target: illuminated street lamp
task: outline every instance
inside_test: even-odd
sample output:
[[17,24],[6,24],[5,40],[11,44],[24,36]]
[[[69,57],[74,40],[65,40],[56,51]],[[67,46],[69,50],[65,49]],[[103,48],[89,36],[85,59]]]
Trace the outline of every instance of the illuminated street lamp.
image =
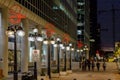
[[69,49],[70,53],[69,55],[70,55],[69,61],[70,59],[70,65],[69,66],[71,71],[71,62],[72,64],[71,59],[71,51],[72,43],[69,44],[70,50]]
[[66,71],[66,64],[67,66],[66,61],[67,61],[66,58],[66,45],[60,47],[62,48],[60,49],[64,50],[64,71]]
[[82,58],[81,56],[81,63],[83,60],[83,49],[80,50]]
[[70,46],[68,46],[70,45],[66,46],[66,50],[67,52],[70,51]]
[[17,65],[17,46],[16,42],[17,38],[16,40],[17,36],[21,36],[21,37],[25,35],[25,34],[22,27],[17,25],[11,25],[13,26],[9,26],[6,32],[6,33],[8,36],[9,37],[14,37],[14,75],[13,80],[18,80],[18,76]]
[[71,48],[71,51],[74,51],[74,48]]
[[[36,49],[36,42],[38,41],[42,42],[43,40],[43,39],[42,35],[38,33],[38,29],[36,27],[34,30],[33,28],[33,33],[29,34],[29,39],[28,37],[29,41],[31,41],[35,42],[35,51]],[[37,61],[35,59],[34,64],[34,79],[37,80]]]
[[49,77],[50,79],[51,77],[51,58],[50,60],[51,52],[51,46],[50,48],[51,44],[53,44],[51,45],[55,44],[55,43],[54,39],[49,37],[48,40],[46,38],[43,42],[43,44],[47,44],[48,46],[48,57],[47,55],[48,59],[47,57],[48,61],[47,59],[48,64],[47,68],[48,66],[47,70],[47,74]]
[[64,54],[64,71],[66,71],[66,49],[64,45],[61,45],[61,49],[63,50]]
[[57,68],[59,74],[60,71],[60,58],[59,60],[60,54],[60,50],[61,42],[60,38],[57,38],[57,46],[58,44],[57,51],[58,49],[57,54]]
[[87,51],[89,50],[87,46],[85,45],[83,50],[85,51],[85,56],[87,60],[88,57]]
[[83,52],[82,48],[80,51],[81,52]]
[[80,51],[81,50],[77,50],[78,54]]
[[[71,61],[72,63],[72,59],[73,60],[75,56],[74,55],[74,48],[72,46],[71,50],[72,54],[71,57]],[[71,65],[72,65],[73,64],[71,64]]]

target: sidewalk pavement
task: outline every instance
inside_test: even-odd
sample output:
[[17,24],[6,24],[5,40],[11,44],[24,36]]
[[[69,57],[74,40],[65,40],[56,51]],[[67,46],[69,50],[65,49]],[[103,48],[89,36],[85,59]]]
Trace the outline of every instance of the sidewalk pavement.
[[70,74],[67,76],[62,76],[61,75],[60,80],[75,80],[73,79],[80,80],[110,80],[108,79],[115,80],[120,80],[120,74],[111,73],[107,72],[81,72],[77,73]]
[[[80,80],[109,80],[107,79],[116,80],[120,80],[120,74],[118,74],[118,72],[117,68],[116,63],[107,63],[107,70],[105,71],[104,72],[101,66],[100,71],[97,71],[96,67],[94,72],[92,71],[80,71],[82,70],[73,71],[73,73],[66,76],[60,76],[59,80],[75,80],[73,79]],[[9,75],[9,77],[5,80],[13,80],[13,74]],[[19,77],[18,80],[21,80],[21,74],[19,74],[18,77]],[[52,78],[51,80],[53,80]],[[58,80],[57,78],[56,80]]]
[[118,72],[117,68],[116,63],[107,63],[107,67],[106,71],[103,71],[102,67],[100,67],[100,71],[97,71],[96,67],[94,72],[92,71],[83,71],[79,70],[81,71],[76,71],[71,74],[70,74],[67,76],[60,76],[60,80],[75,80],[73,79],[80,80],[110,80],[108,79],[113,80],[120,80],[120,74],[118,74]]

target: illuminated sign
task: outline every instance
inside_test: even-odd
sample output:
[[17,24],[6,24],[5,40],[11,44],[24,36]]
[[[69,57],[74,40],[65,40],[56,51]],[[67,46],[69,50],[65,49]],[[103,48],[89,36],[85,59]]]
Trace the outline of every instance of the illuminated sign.
[[35,61],[39,61],[40,59],[40,51],[38,50],[33,50],[32,53],[32,60]]

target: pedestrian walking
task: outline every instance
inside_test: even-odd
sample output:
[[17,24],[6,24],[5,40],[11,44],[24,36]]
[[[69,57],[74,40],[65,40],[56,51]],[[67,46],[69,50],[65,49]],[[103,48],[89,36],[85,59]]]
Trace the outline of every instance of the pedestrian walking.
[[85,71],[85,61],[83,61],[82,64],[82,71]]
[[85,61],[85,72],[87,67],[88,64],[87,63],[87,58]]
[[105,72],[106,68],[106,62],[104,60],[103,65],[103,69]]
[[79,65],[79,67],[82,68],[82,62],[80,60]]
[[91,63],[90,59],[88,60],[87,61],[88,70],[90,71]]
[[92,66],[92,71],[94,71],[95,63],[93,60],[91,64]]
[[96,65],[97,67],[98,72],[100,68],[100,63],[101,62],[97,61]]

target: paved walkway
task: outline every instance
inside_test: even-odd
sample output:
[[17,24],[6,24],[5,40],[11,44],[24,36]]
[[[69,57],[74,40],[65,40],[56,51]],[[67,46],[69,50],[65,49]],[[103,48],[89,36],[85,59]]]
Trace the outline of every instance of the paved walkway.
[[108,79],[115,80],[120,80],[120,74],[113,73],[105,72],[81,72],[77,73],[70,74],[67,76],[63,76],[59,79],[62,80],[75,80],[73,79],[80,80],[110,80]]
[[61,75],[60,80],[75,80],[73,79],[80,80],[110,80],[108,79],[113,80],[120,80],[120,74],[118,74],[116,63],[107,63],[107,70],[105,71],[103,71],[101,67],[100,71],[95,70],[94,72],[92,71],[86,71],[82,72],[84,71],[80,71],[72,72],[74,73],[67,75],[69,76],[62,76]]
[[[107,63],[107,70],[105,71],[104,72],[102,68],[100,68],[100,71],[97,71],[96,68],[94,72],[92,71],[83,71],[79,70],[75,71],[71,74],[69,74],[66,76],[60,76],[60,79],[50,79],[53,80],[75,80],[73,79],[80,80],[110,80],[108,79],[115,80],[120,80],[120,74],[118,74],[118,72],[117,68],[116,63]],[[10,75],[7,80],[13,80],[12,77],[13,79],[13,75]],[[21,80],[21,78],[18,79]]]

